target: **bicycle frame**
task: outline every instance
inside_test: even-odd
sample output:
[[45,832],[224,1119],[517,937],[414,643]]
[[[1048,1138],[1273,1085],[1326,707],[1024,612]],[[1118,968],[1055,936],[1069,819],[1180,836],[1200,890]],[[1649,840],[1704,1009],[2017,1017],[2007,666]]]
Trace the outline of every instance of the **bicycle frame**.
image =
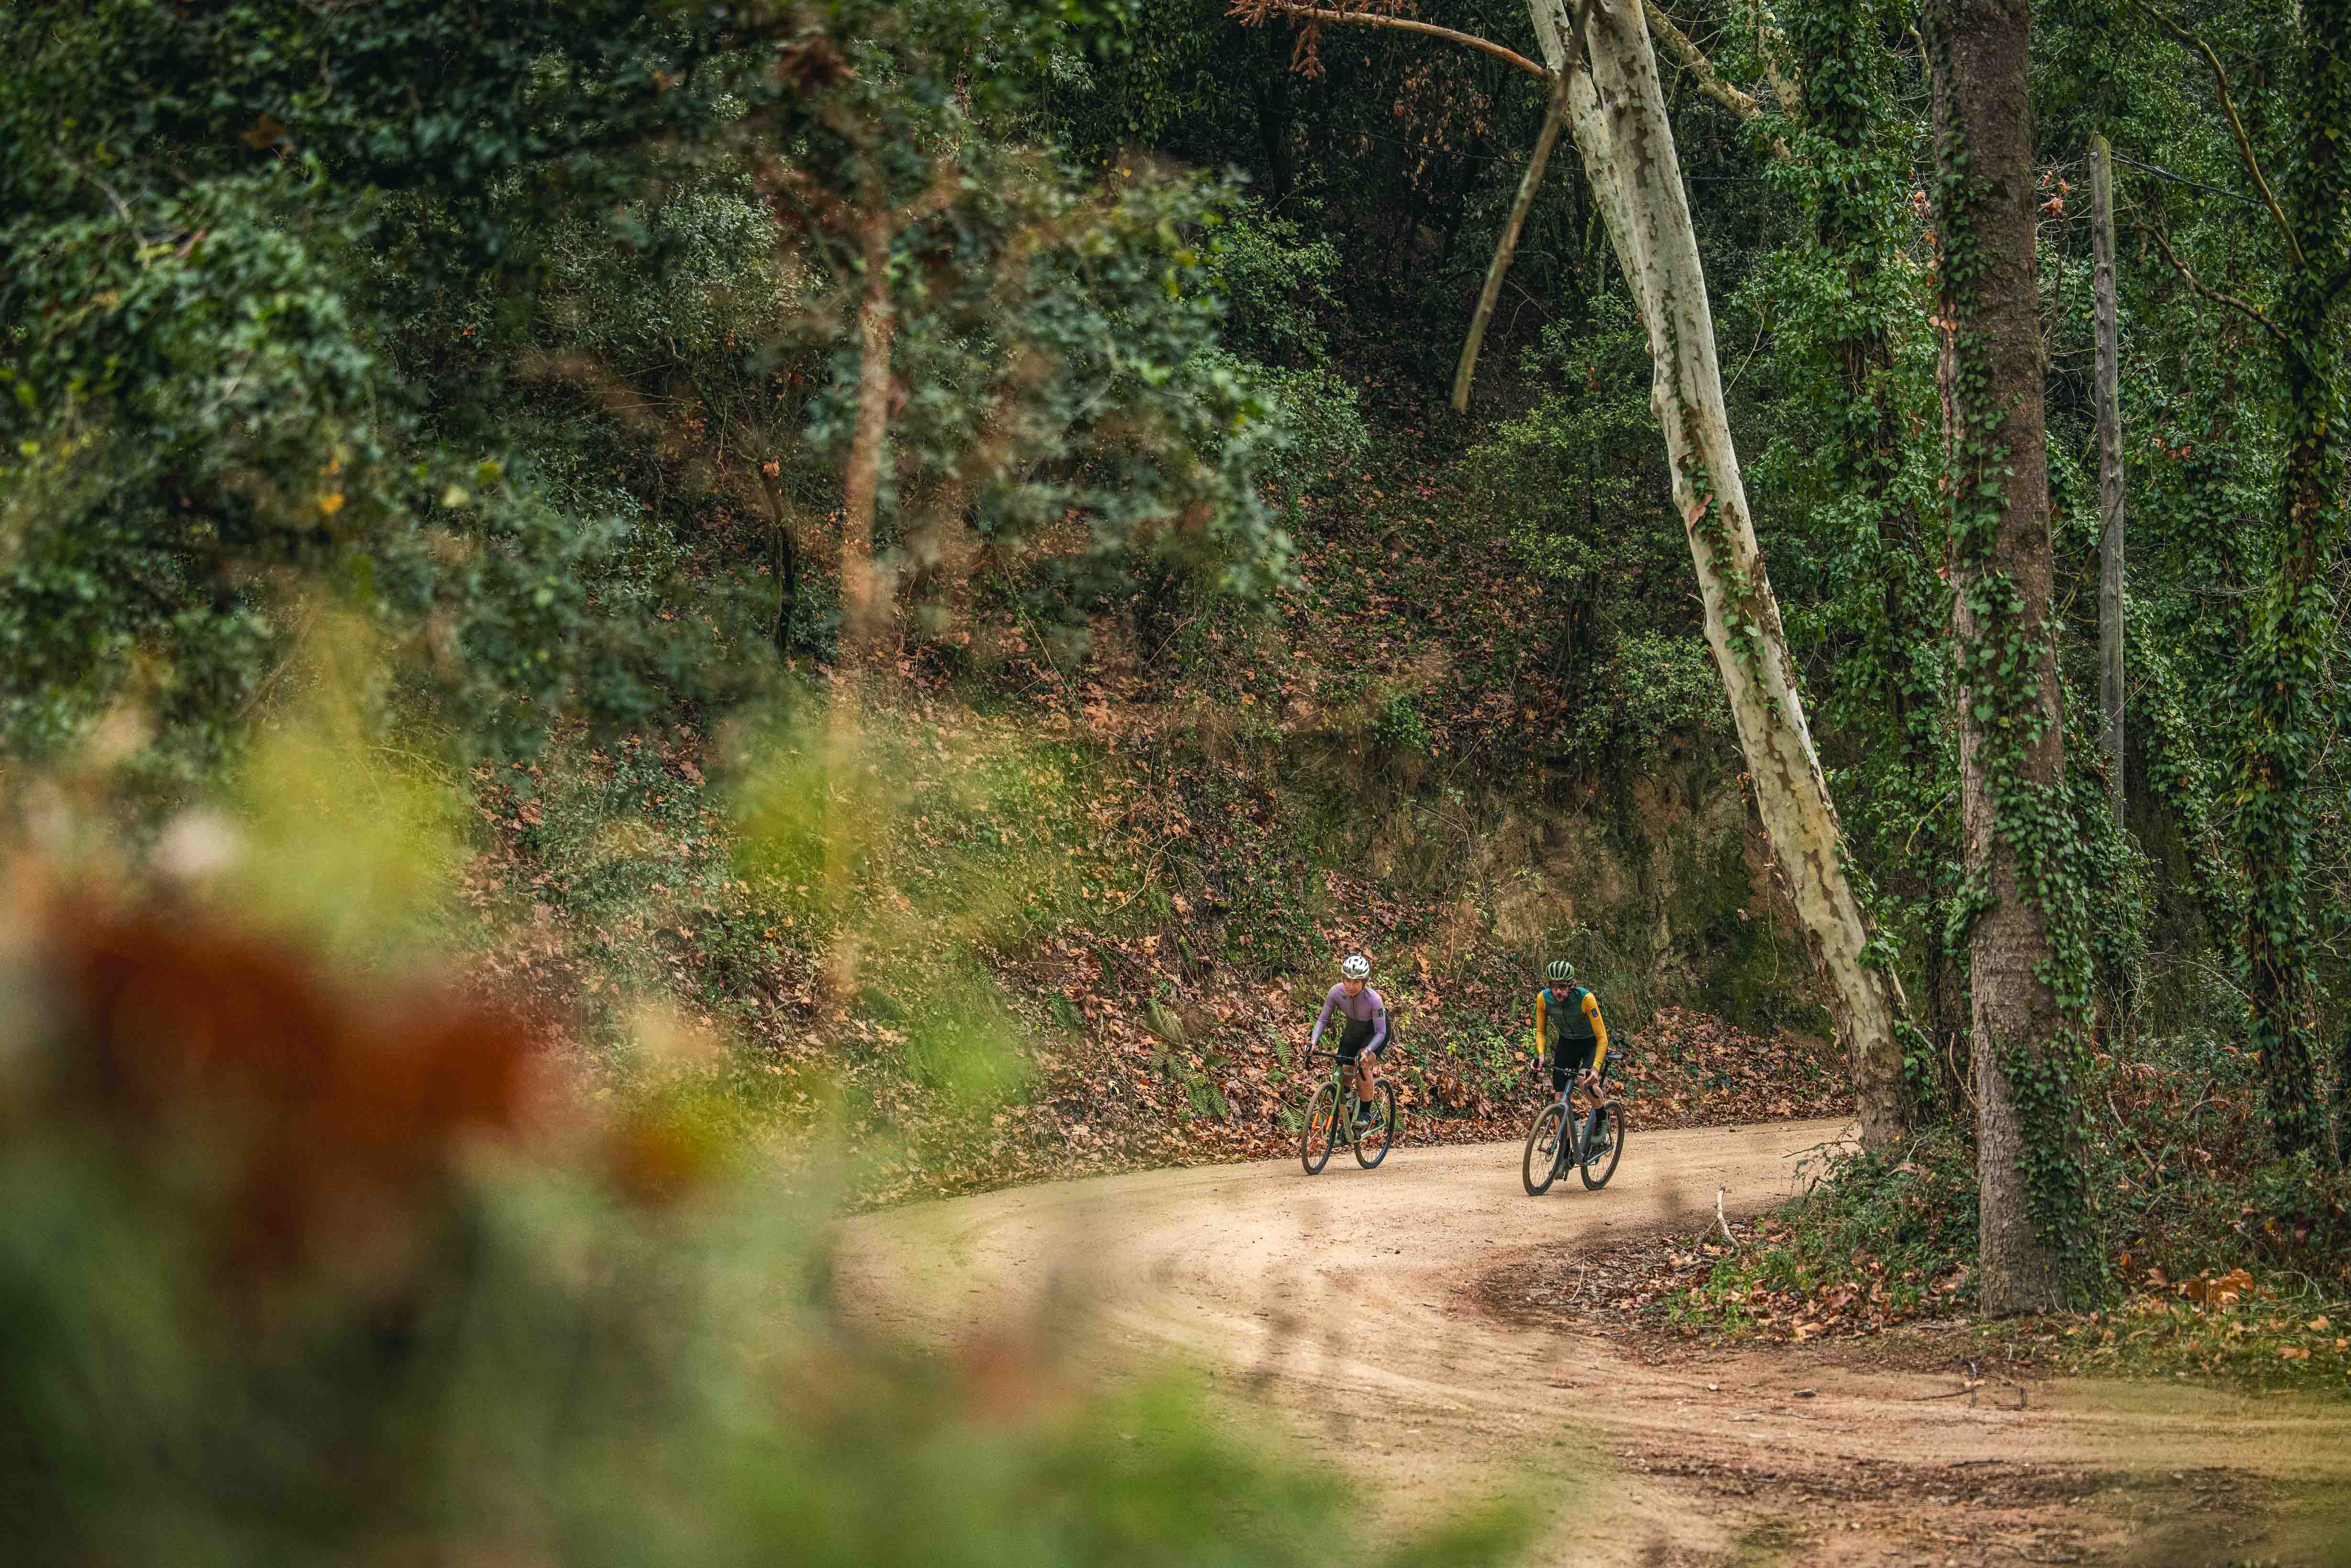
[[[1582,1163],[1585,1114],[1580,1114],[1573,1102],[1581,1085],[1578,1075],[1571,1073],[1564,1087],[1558,1091],[1553,1101],[1562,1110],[1563,1135],[1553,1157],[1553,1176],[1563,1174],[1569,1166]],[[1601,1072],[1594,1075],[1593,1084],[1584,1092],[1594,1093],[1605,1078],[1604,1063]]]
[[1310,1047],[1306,1054],[1310,1057],[1321,1056],[1331,1059],[1332,1063],[1332,1082],[1337,1086],[1343,1113],[1350,1119],[1350,1124],[1355,1112],[1363,1103],[1355,1093],[1353,1086],[1355,1074],[1351,1070],[1351,1062],[1337,1052]]
[[[1301,1128],[1300,1157],[1309,1176],[1319,1175],[1343,1141],[1352,1148],[1360,1165],[1371,1169],[1384,1162],[1395,1140],[1396,1115],[1393,1085],[1380,1081],[1377,1093],[1368,1100],[1357,1095],[1353,1087],[1358,1063],[1333,1051],[1309,1047],[1307,1057],[1321,1057],[1332,1061],[1331,1077],[1310,1091]],[[1319,1157],[1314,1151],[1317,1125],[1316,1108],[1326,1102],[1326,1091],[1332,1124],[1325,1130]],[[1358,1121],[1366,1109],[1372,1113],[1377,1132],[1375,1142],[1368,1135],[1374,1131]]]

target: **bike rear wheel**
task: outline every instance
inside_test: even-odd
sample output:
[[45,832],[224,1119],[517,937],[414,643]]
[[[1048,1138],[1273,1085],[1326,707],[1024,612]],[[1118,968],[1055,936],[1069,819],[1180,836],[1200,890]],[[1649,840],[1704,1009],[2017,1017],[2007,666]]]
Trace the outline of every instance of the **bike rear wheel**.
[[1562,1147],[1566,1131],[1562,1108],[1556,1101],[1540,1112],[1530,1129],[1522,1159],[1522,1181],[1529,1197],[1540,1196],[1546,1192],[1559,1174],[1564,1158]]
[[1302,1124],[1300,1155],[1304,1172],[1311,1176],[1322,1173],[1335,1148],[1340,1115],[1339,1092],[1336,1083],[1326,1082],[1319,1087],[1311,1098]]
[[1623,1151],[1625,1124],[1621,1104],[1613,1102],[1600,1109],[1597,1137],[1587,1135],[1579,1169],[1583,1185],[1589,1189],[1596,1190],[1605,1186],[1615,1169]]
[[1382,1082],[1377,1086],[1377,1095],[1370,1103],[1374,1117],[1370,1123],[1354,1130],[1353,1147],[1359,1164],[1367,1168],[1376,1167],[1384,1159],[1394,1141],[1396,1110],[1393,1085]]

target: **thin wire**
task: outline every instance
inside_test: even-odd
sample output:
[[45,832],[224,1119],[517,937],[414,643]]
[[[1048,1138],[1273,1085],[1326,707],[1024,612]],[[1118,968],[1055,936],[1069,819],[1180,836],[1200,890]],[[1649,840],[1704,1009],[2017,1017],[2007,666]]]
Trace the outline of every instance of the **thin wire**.
[[2189,178],[2155,165],[2144,162],[2116,151],[2113,154],[2116,161],[2190,187],[2222,195],[2260,207],[2261,203],[2250,196]]

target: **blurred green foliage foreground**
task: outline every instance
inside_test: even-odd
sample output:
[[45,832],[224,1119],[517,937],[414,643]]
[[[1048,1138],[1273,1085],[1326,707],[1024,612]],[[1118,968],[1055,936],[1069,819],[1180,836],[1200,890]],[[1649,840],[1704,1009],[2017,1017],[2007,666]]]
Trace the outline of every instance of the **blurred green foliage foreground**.
[[1112,1401],[1091,1395],[1017,1325],[958,1364],[922,1361],[858,1333],[829,1296],[821,1208],[705,1169],[642,1112],[592,1123],[548,1084],[528,1028],[494,1008],[379,972],[363,985],[194,904],[107,898],[25,860],[9,868],[0,999],[0,1532],[10,1564],[511,1563],[1294,1564],[1332,1557],[1431,1563],[1492,1560],[1495,1533],[1455,1529],[1401,1548],[1353,1538],[1339,1489],[1234,1446],[1176,1383]]

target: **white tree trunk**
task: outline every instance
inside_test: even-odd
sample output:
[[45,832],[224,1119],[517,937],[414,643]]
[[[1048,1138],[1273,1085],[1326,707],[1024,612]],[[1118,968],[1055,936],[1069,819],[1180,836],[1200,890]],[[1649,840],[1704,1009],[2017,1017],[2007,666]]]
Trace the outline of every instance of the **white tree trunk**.
[[1528,0],[1546,63],[1556,72],[1576,61],[1568,84],[1568,120],[1621,265],[1647,329],[1654,369],[1652,406],[1666,436],[1676,503],[1684,518],[1705,611],[1706,633],[1724,683],[1762,820],[1815,956],[1831,982],[1833,1011],[1850,1054],[1861,1133],[1865,1145],[1882,1149],[1907,1131],[1908,1105],[1892,977],[1864,963],[1871,932],[1844,871],[1843,837],[1805,719],[1782,623],[1752,526],[1724,403],[1710,308],[1685,191],[1640,0],[1583,0],[1582,47],[1570,51],[1574,0]]

